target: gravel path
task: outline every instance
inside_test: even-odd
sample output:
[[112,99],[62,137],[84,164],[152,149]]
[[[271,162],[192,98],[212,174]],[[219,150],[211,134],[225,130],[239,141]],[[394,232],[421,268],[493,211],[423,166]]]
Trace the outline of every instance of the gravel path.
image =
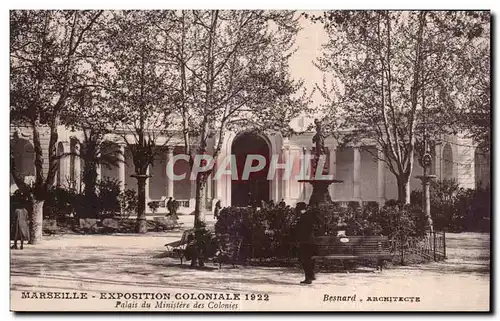
[[[47,237],[43,243],[34,247],[28,246],[22,251],[11,251],[11,309],[16,310],[89,310],[116,311],[117,300],[100,300],[101,293],[128,292],[167,292],[173,296],[177,293],[203,293],[214,292],[269,295],[269,301],[263,301],[241,300],[227,310],[383,310],[489,310],[489,235],[473,233],[447,234],[448,258],[445,262],[392,268],[379,272],[369,269],[358,270],[353,273],[318,273],[318,279],[313,285],[301,286],[302,272],[297,268],[257,267],[253,266],[239,267],[225,266],[221,269],[211,264],[205,268],[193,270],[171,258],[164,257],[164,244],[179,239],[181,231],[140,235],[71,235]],[[88,291],[89,300],[38,300],[21,298],[23,291]],[[174,309],[160,305],[155,308],[156,301],[149,307],[141,307],[143,300],[129,300],[130,307],[120,306],[119,310],[142,310],[163,311]],[[400,301],[392,302],[379,302],[386,297],[419,297],[419,302]],[[356,301],[324,301],[325,296],[356,296]],[[202,310],[218,311],[217,301],[209,308],[206,301]],[[200,310],[193,305],[198,300],[188,300],[190,307],[182,310]],[[193,216],[180,217],[188,226]],[[118,300],[124,304],[127,300]],[[134,302],[139,306],[133,307]]]

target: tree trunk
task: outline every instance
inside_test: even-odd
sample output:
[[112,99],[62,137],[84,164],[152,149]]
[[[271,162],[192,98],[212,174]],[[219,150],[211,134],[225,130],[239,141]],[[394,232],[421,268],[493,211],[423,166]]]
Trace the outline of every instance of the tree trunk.
[[146,191],[145,187],[147,176],[145,175],[136,175],[138,190],[138,204],[137,208],[138,214],[137,212],[136,233],[147,233],[147,225],[145,211]]
[[84,177],[83,181],[84,181],[85,208],[85,217],[93,217],[98,218],[100,210],[98,203],[96,190],[97,180],[97,175],[96,164],[92,162],[92,163],[85,162]]
[[30,218],[29,226],[30,228],[30,237],[29,244],[39,244],[42,240],[43,213],[43,207],[45,200],[41,200],[33,199],[33,207],[31,212],[29,212]]
[[410,192],[409,175],[400,175],[397,177],[398,193],[398,201],[403,204],[409,204],[410,202]]
[[194,214],[195,218],[195,227],[199,226],[201,222],[205,222],[206,200],[206,178],[202,178],[199,174],[195,186],[196,186],[195,203],[195,209]]
[[[194,225],[195,229],[205,228],[204,224],[205,222],[205,207],[206,179],[202,174],[198,174],[197,180],[195,185],[196,189],[195,198]],[[201,256],[200,249],[197,245],[193,250],[191,263],[190,267],[203,266],[204,264],[204,259],[207,259]],[[196,238],[205,233],[195,233]],[[198,244],[203,244],[203,241],[198,239],[196,241],[201,243]]]

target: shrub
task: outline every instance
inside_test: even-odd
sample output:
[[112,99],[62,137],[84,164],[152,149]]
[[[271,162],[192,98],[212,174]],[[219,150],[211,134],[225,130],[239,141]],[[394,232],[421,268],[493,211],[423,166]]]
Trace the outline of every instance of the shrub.
[[11,212],[18,208],[25,208],[30,212],[32,211],[32,207],[33,201],[32,197],[30,193],[27,194],[23,193],[18,189],[15,192],[11,194],[10,199],[10,204]]
[[379,213],[379,222],[383,235],[389,236],[390,239],[395,239],[405,242],[409,236],[423,235],[425,232],[425,217],[420,207],[410,205],[396,206],[384,206]]
[[120,211],[120,202],[119,198],[120,194],[120,181],[116,179],[106,178],[98,182],[97,187],[98,191],[97,200],[99,206],[98,210],[101,215],[110,215],[112,216],[116,213]]
[[77,200],[77,194],[75,190],[71,189],[66,189],[59,187],[54,187],[49,190],[47,199],[44,203],[44,218],[58,219],[62,220],[70,214],[76,212],[78,203]]
[[121,213],[122,217],[127,218],[133,213],[136,213],[138,204],[138,200],[136,191],[133,189],[127,189],[120,193],[118,197],[121,210]]
[[270,205],[269,207],[259,209],[249,207],[245,208],[233,207],[227,207],[221,210],[219,217],[215,226],[215,231],[221,247],[221,251],[226,253],[234,250],[235,244],[241,242],[240,253],[240,257],[287,257],[292,245],[294,228],[296,223],[297,215],[295,210],[289,206],[283,207]]
[[[431,202],[431,214],[433,221],[435,230],[447,230],[455,232],[468,231],[489,231],[489,221],[491,210],[490,208],[491,200],[489,189],[481,189],[474,190],[461,188],[455,180],[443,180],[441,181],[433,181],[430,186]],[[416,190],[411,193],[411,203],[421,205],[422,201],[422,191]]]
[[151,201],[147,203],[148,206],[153,214],[156,213],[156,212],[159,207],[159,201]]
[[315,232],[316,235],[337,235],[337,231],[345,231],[346,235],[350,236],[365,235],[381,235],[381,227],[377,221],[378,215],[378,203],[376,207],[372,203],[369,207],[362,208],[358,202],[354,202],[346,208],[341,207],[336,204],[324,204],[317,207],[308,209],[308,211],[313,211],[316,217]]
[[214,233],[207,229],[205,222],[199,222],[197,228],[188,237],[188,243],[185,250],[186,259],[191,260],[195,258],[200,258],[204,261],[209,258],[216,256],[218,247],[218,243]]
[[[300,232],[297,224],[301,208],[299,204],[297,208],[273,206],[264,209],[229,207],[222,209],[215,227],[215,231],[221,255],[233,258],[236,250],[240,255],[239,259],[250,258],[279,258],[291,256]],[[408,238],[412,236],[420,236],[424,234],[426,221],[420,206],[404,206],[392,205],[379,208],[378,203],[369,203],[361,208],[357,201],[355,205],[344,208],[335,203],[316,206],[307,208],[307,215],[314,215],[314,235],[337,235],[338,230],[344,230],[347,236],[368,235],[385,235],[401,244],[407,243]]]
[[489,186],[488,187],[476,189],[473,194],[466,212],[464,216],[464,228],[469,231],[490,232],[491,210],[491,190]]

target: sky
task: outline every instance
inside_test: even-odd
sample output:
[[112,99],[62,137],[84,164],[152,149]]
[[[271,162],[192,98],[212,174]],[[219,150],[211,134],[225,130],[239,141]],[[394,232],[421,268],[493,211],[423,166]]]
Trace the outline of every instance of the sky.
[[[321,23],[313,23],[309,20],[302,17],[301,20],[302,28],[296,38],[297,52],[291,57],[290,64],[292,76],[296,79],[303,79],[305,87],[309,92],[313,90],[316,83],[322,84],[323,73],[312,64],[320,55],[321,47],[327,40],[327,35]],[[313,102],[311,107],[319,106],[324,101],[320,94],[317,92],[312,96]],[[297,118],[296,122],[292,122],[292,126],[298,129],[303,126],[300,125],[301,120]],[[309,14],[316,14],[320,15],[321,11],[308,11]],[[304,119],[304,124],[306,125],[313,120],[311,119]]]

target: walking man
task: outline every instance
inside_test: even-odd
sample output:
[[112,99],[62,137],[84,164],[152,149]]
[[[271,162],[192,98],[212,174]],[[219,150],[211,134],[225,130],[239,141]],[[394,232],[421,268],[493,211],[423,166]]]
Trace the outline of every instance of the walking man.
[[166,205],[167,209],[169,213],[168,215],[171,216],[173,212],[173,206],[172,197],[169,197],[169,198]]
[[296,209],[298,211],[300,211],[300,217],[297,226],[298,239],[299,247],[299,260],[301,264],[304,271],[305,276],[304,280],[299,283],[304,284],[311,284],[314,279],[315,281],[314,265],[314,261],[311,257],[315,254],[316,247],[313,241],[314,227],[314,212],[310,210],[306,210],[306,203],[298,203]]

